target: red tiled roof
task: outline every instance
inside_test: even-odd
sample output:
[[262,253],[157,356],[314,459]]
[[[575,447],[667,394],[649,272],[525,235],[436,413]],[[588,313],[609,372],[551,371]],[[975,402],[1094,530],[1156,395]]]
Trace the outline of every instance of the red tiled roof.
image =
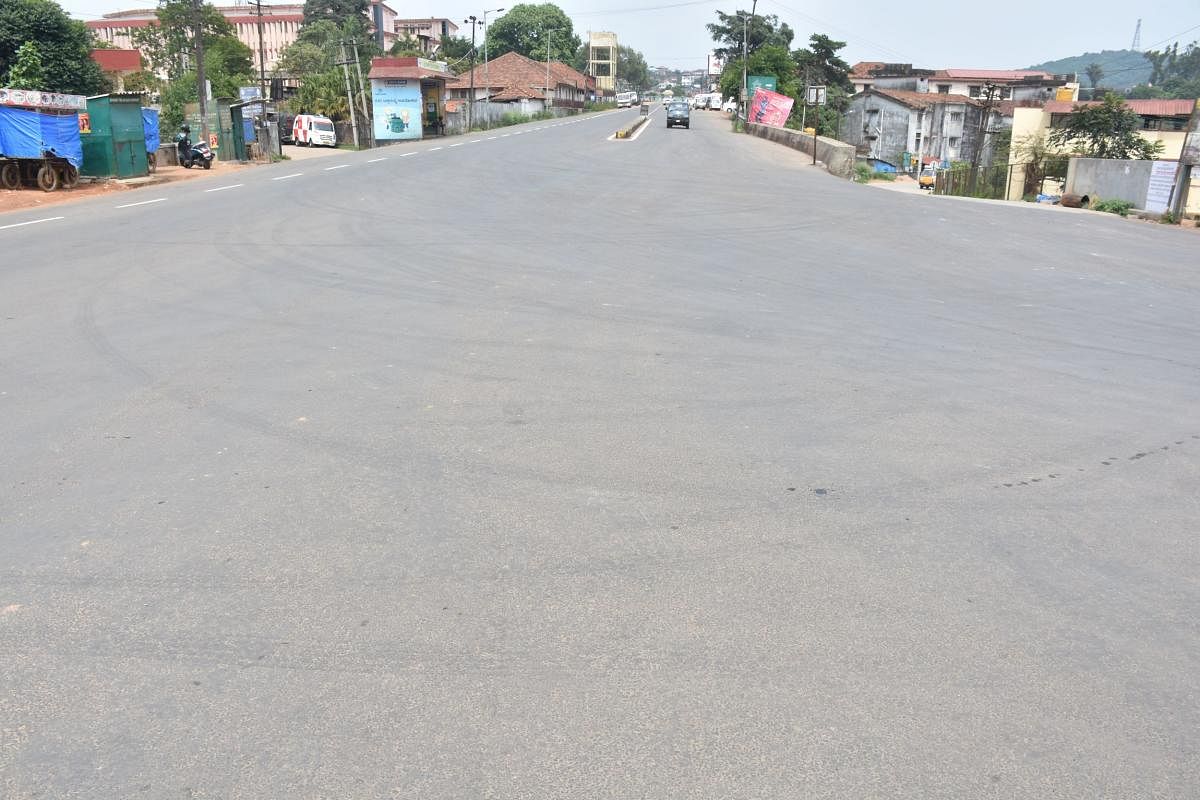
[[433,70],[419,65],[418,57],[372,58],[368,79],[381,79],[394,78],[409,79],[440,78],[452,81],[454,77],[452,73]]
[[865,78],[871,77],[872,72],[880,70],[886,66],[886,62],[876,62],[859,62],[853,65],[848,77],[854,78],[856,77]]
[[[1124,105],[1140,115],[1147,116],[1187,116],[1191,114],[1193,108],[1197,101],[1185,99],[1181,100],[1168,100],[1145,99],[1141,100],[1125,100]],[[1049,101],[1042,107],[1044,111],[1051,113],[1070,113],[1078,107],[1085,107],[1099,104],[1101,101],[1084,101],[1080,102],[1062,101]]]
[[1052,74],[1038,70],[997,70],[975,69],[944,69],[935,71],[935,78],[944,79],[970,80],[1017,81],[1028,78],[1049,79],[1055,78]]
[[963,95],[937,93],[890,89],[870,89],[861,94],[875,94],[887,97],[915,109],[926,109],[935,105],[950,104],[981,105],[979,101],[970,98]]
[[[535,96],[542,97],[546,86],[546,62],[538,62],[514,52],[510,52],[491,60],[486,66],[480,64],[447,83],[447,88],[468,89],[472,84],[471,76],[474,72],[474,84],[476,88],[498,89],[505,91],[518,88],[542,90]],[[550,75],[553,82],[582,86],[586,78],[566,65],[551,61]],[[574,74],[578,78],[568,78],[568,72]],[[485,88],[485,79],[490,85]]]
[[157,19],[116,19],[114,20],[89,20],[84,23],[86,27],[93,29],[120,29],[144,27],[157,23]]
[[102,48],[91,50],[91,57],[100,67],[104,72],[135,72],[141,69],[141,60],[140,51],[136,49],[106,49]]
[[492,96],[492,100],[501,101],[516,100],[525,98],[532,99],[543,99],[546,93],[528,87],[512,86],[506,88]]
[[[275,14],[265,11],[261,21],[268,23],[283,21],[284,22],[303,22],[303,14]],[[258,15],[244,15],[242,16],[226,16],[226,21],[232,24],[257,24],[259,20]],[[270,8],[265,3],[263,9]]]

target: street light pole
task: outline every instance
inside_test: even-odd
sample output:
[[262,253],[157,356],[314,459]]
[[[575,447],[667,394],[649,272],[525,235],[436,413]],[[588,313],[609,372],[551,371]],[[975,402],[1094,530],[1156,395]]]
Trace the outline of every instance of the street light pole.
[[489,13],[499,13],[506,10],[502,7],[497,9],[487,10],[483,12],[484,39],[485,75],[485,91],[486,95],[485,108],[485,127],[490,129],[490,78],[489,71],[488,40],[487,17]]
[[464,20],[464,24],[469,24],[472,30],[471,45],[471,54],[470,87],[469,92],[467,130],[470,131],[473,127],[473,108],[475,101],[475,76],[474,72],[475,62],[475,48],[476,38],[477,16],[471,15]]
[[751,13],[749,18],[742,14],[744,24],[743,47],[743,78],[742,89],[743,117],[747,122],[749,118],[748,109],[748,104],[750,99],[748,95],[748,23],[752,20],[755,15],[757,0],[753,0]]
[[550,83],[550,64],[551,32],[547,29],[547,49],[546,72],[546,96],[544,104],[544,110],[548,110],[552,103],[552,99]]

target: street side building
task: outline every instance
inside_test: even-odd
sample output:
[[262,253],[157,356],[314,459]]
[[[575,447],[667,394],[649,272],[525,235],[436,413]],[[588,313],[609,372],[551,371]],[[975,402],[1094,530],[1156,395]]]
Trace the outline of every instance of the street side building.
[[[920,164],[972,161],[979,145],[981,124],[986,104],[963,95],[872,88],[854,95],[843,118],[840,140],[855,146],[859,156],[887,162],[904,171],[912,167],[914,158]],[[1001,108],[991,110],[989,122],[982,130],[993,130],[1004,124]],[[986,163],[985,154],[981,153],[981,163]]]
[[[1182,151],[1190,115],[1196,101],[1188,99],[1176,100],[1153,99],[1137,100],[1129,99],[1124,101],[1124,105],[1139,115],[1141,123],[1140,137],[1151,142],[1161,142],[1164,149],[1158,160],[1178,160]],[[1071,102],[1051,101],[1039,107],[1018,107],[1013,112],[1012,137],[1013,145],[1040,138],[1045,139],[1055,127],[1061,127],[1066,119],[1078,109],[1099,104],[1099,101]],[[1009,180],[1008,200],[1020,200],[1028,189],[1025,179],[1026,165],[1015,165]],[[1196,187],[1189,195],[1190,200],[1189,211],[1200,210],[1200,187]],[[1058,152],[1064,156],[1072,154],[1066,149],[1058,147]]]
[[459,26],[448,18],[431,18],[399,19],[394,20],[394,29],[398,38],[408,37],[416,40],[421,51],[432,55],[438,53],[444,40],[457,36]]
[[910,64],[879,62],[859,62],[852,67],[849,78],[857,93],[872,89],[889,89],[965,96],[974,99],[986,99],[991,86],[994,100],[1005,101],[1042,103],[1053,99],[1074,100],[1078,95],[1078,82],[1073,74],[1054,74],[1038,70],[924,69],[915,68]]
[[480,119],[487,111],[481,103],[489,100],[494,105],[515,104],[519,109],[504,108],[492,109],[498,113],[515,110],[527,114],[553,107],[582,109],[599,80],[584,75],[566,64],[555,62],[539,62],[514,52],[509,52],[458,76],[447,84],[449,99],[466,101],[472,98],[470,87],[474,86],[475,113]]
[[140,51],[135,49],[102,48],[91,50],[91,57],[110,80],[115,93],[122,93],[126,91],[125,84],[126,78],[142,70]]

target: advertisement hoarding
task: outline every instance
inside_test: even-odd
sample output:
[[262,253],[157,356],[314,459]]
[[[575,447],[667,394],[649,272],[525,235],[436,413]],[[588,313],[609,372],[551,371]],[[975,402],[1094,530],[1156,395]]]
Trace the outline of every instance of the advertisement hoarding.
[[764,89],[760,88],[755,90],[750,104],[748,117],[749,122],[777,127],[783,127],[789,117],[794,102],[793,98]]
[[54,110],[87,111],[86,97],[82,96],[39,91],[5,88],[0,88],[0,105],[5,106],[22,107],[35,109]]
[[748,75],[747,80],[747,91],[752,97],[756,89],[763,88],[774,93],[777,89],[777,80],[775,76]]
[[372,79],[373,130],[376,141],[391,140],[420,139],[422,134],[422,101],[420,81],[413,79]]

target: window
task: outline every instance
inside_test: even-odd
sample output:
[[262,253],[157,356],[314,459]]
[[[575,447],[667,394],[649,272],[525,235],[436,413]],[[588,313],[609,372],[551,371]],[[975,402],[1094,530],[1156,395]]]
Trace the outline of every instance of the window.
[[592,61],[607,62],[611,61],[611,48],[607,47],[597,47],[592,49]]
[[1012,95],[1012,87],[1001,87],[1000,92],[1000,99],[1005,100],[1011,99]]
[[960,137],[949,137],[948,141],[948,145],[951,150],[957,150],[959,146]]
[[982,96],[982,86],[976,85],[972,85],[968,87],[968,95],[971,97],[977,97]]
[[962,123],[964,114],[959,111],[954,111],[949,114],[950,122],[957,123]]
[[937,84],[937,92],[941,94],[949,94],[951,89],[951,85],[947,84]]

